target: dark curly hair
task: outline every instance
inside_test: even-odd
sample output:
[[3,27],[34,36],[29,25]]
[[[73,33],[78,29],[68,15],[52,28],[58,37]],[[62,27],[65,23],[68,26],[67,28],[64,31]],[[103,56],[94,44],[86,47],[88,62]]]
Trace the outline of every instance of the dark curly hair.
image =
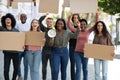
[[62,21],[64,25],[63,29],[66,30],[67,28],[66,27],[66,23],[64,19],[62,18],[58,18],[55,24],[55,28],[57,31],[57,25],[58,21]]
[[1,21],[2,27],[6,28],[6,23],[5,22],[6,18],[10,18],[11,20],[11,24],[12,28],[14,28],[16,24],[16,21],[14,17],[11,13],[8,13],[4,16],[2,16]]
[[80,22],[85,22],[87,26],[87,24],[88,24],[86,19],[81,19]]
[[75,13],[76,14],[73,14],[71,19],[74,24],[74,16],[76,16],[77,14],[78,18],[78,21],[80,21],[80,17],[79,14]]
[[94,30],[95,34],[99,34],[99,32],[97,28],[97,27],[100,22],[103,26],[102,33],[105,38],[107,35],[108,33],[109,35],[109,33],[104,22],[103,21],[99,21],[95,23],[97,24],[94,25]]

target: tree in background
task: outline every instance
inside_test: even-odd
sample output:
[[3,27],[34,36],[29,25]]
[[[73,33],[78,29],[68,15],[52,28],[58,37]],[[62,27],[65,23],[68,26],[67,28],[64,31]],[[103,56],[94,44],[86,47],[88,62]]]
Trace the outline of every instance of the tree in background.
[[120,5],[119,7],[120,3],[120,0],[98,0],[98,4],[99,8],[105,12],[110,14],[111,15],[120,14]]
[[[110,25],[111,28],[113,28],[114,25],[113,23],[113,18],[112,19],[113,15],[115,15],[118,14],[120,16],[120,6],[119,6],[120,5],[120,0],[98,0],[98,6],[99,6],[99,9],[111,15],[111,22],[112,24]],[[119,29],[120,27],[119,28],[116,26],[116,37],[115,37],[115,40],[114,40],[116,44],[120,44],[120,42],[119,42],[119,35],[120,35]],[[120,18],[117,19],[117,20],[119,19],[120,20]],[[117,25],[117,24],[116,25]],[[117,28],[118,28],[118,29]]]

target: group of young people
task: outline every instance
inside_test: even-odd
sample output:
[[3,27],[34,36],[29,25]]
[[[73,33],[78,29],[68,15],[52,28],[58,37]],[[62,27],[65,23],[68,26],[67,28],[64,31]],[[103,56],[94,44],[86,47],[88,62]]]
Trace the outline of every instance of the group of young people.
[[[45,41],[45,45],[43,46],[25,45],[24,47],[24,51],[22,52],[13,51],[3,50],[4,56],[4,79],[6,80],[10,80],[9,76],[10,62],[12,59],[13,61],[13,68],[14,68],[12,80],[16,80],[18,74],[18,79],[21,80],[22,80],[21,70],[20,66],[22,57],[23,57],[24,67],[24,80],[29,80],[27,79],[28,73],[28,68],[30,68],[30,72],[31,80],[47,80],[46,76],[47,72],[47,64],[48,60],[50,61],[51,73],[51,80],[58,80],[59,70],[60,68],[61,72],[61,80],[66,80],[67,73],[66,72],[67,67],[69,58],[70,56],[71,68],[71,80],[80,80],[81,78],[81,68],[83,71],[83,80],[88,80],[88,58],[84,57],[84,47],[85,43],[88,43],[88,38],[91,32],[94,31],[95,35],[93,40],[93,44],[95,44],[108,45],[113,46],[112,42],[111,41],[111,37],[108,31],[104,22],[102,21],[97,21],[94,26],[87,30],[87,20],[85,19],[80,19],[79,14],[73,14],[69,16],[67,22],[66,21],[66,20],[62,18],[58,18],[56,21],[54,27],[53,25],[53,18],[49,17],[46,20],[46,25],[48,26],[43,25],[42,21],[48,16],[46,15],[42,16],[39,20],[35,19],[32,20],[31,23],[27,23],[26,20],[27,20],[27,16],[26,14],[22,14],[20,15],[20,19],[21,21],[17,24],[16,25],[16,20],[12,14],[9,13],[4,16],[2,16],[1,21],[2,27],[1,31],[8,32],[17,32],[21,31],[24,32],[29,31],[34,32],[38,32],[42,33],[45,32],[45,39],[42,40]],[[107,80],[107,71],[108,61],[105,60],[95,59],[94,58],[95,76],[95,80],[100,80],[100,65],[102,62],[102,80]],[[56,36],[53,38],[49,37],[48,35],[48,31],[51,29],[53,29],[53,27],[55,28],[56,32]],[[41,79],[39,72],[41,59],[42,61],[42,77]],[[68,47],[68,42],[69,44],[69,50]],[[72,20],[73,26],[71,23]],[[70,31],[66,30],[69,29]]]
[[[41,54],[41,46],[28,45],[24,45],[26,46],[22,46],[24,47],[24,51],[22,52],[20,52],[12,50],[3,50],[4,58],[4,80],[15,80],[17,79],[17,74],[18,76],[18,80],[22,80],[21,70],[20,66],[22,57],[23,57],[24,67],[24,80],[27,80],[28,72],[28,66],[30,67],[30,71],[31,77],[32,80],[39,79],[37,80],[41,79],[39,77],[39,71],[35,69],[39,69]],[[42,31],[40,29],[39,25],[39,21],[37,19],[33,19],[29,27],[29,23],[28,25],[26,21],[27,17],[26,14],[21,14],[20,18],[21,22],[16,25],[16,20],[12,14],[9,13],[7,14],[1,18],[1,21],[2,27],[1,31],[8,32],[17,32],[21,31],[23,32],[27,31],[36,32],[36,31],[42,33]],[[12,79],[10,79],[9,75],[10,63],[12,59],[13,63],[14,72],[13,70],[13,72]],[[30,55],[27,55],[28,54]]]
[[[84,57],[84,49],[85,43],[88,43],[88,39],[90,34],[93,30],[94,34],[93,44],[107,45],[112,46],[113,46],[111,39],[111,35],[109,33],[107,29],[107,27],[103,21],[97,21],[96,19],[96,22],[94,26],[87,30],[87,20],[83,19],[80,19],[79,15],[77,14],[73,14],[71,18],[71,16],[69,16],[67,23],[69,29],[73,32],[75,32],[77,30],[76,27],[78,25],[76,25],[78,21],[79,21],[81,25],[80,28],[81,29],[79,34],[77,38],[78,39],[72,40],[74,39],[70,40],[69,47],[70,54],[71,68],[71,80],[81,80],[81,72],[83,72],[83,80],[89,80],[88,77],[88,58]],[[107,80],[108,65],[108,61],[107,60],[95,59],[94,60],[95,77],[95,80],[101,80],[100,73],[101,67],[101,63],[102,65],[102,80]],[[73,24],[72,26],[70,21],[71,19],[74,25]],[[114,52],[113,55],[114,57]],[[80,70],[82,69],[83,71]]]

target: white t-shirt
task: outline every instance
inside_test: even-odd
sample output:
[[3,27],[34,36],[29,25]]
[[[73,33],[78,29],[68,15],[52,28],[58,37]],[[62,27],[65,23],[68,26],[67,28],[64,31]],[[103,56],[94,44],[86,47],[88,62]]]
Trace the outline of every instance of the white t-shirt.
[[30,23],[27,22],[23,24],[20,22],[18,22],[16,26],[17,29],[21,32],[31,31],[30,30]]

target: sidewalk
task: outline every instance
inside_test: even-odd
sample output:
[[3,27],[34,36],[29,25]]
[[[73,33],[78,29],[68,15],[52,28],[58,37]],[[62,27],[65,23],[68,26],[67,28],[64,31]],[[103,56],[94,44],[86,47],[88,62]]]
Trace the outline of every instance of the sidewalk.
[[[118,55],[114,57],[116,58],[112,61],[109,61],[108,68],[108,80],[120,80],[120,54],[116,54]],[[90,80],[94,80],[94,64],[93,59],[90,58],[89,61],[89,66],[88,64],[89,69],[88,73],[89,71],[88,78]],[[4,80],[3,77],[3,55],[1,51],[0,52],[0,66],[1,64],[0,69],[0,80]],[[68,64],[67,73],[67,80],[70,80],[70,63]],[[51,80],[51,72],[49,67],[48,67],[47,78],[47,80]],[[11,76],[13,69],[11,65],[10,72],[10,74]],[[41,65],[40,68],[40,78],[42,73],[41,72]],[[28,74],[28,80],[30,80],[30,74]],[[23,63],[21,67],[22,67],[22,74],[23,72],[23,67],[24,69],[23,65]],[[61,80],[60,77],[60,73],[59,76],[59,80]],[[49,64],[47,65],[49,66]]]

